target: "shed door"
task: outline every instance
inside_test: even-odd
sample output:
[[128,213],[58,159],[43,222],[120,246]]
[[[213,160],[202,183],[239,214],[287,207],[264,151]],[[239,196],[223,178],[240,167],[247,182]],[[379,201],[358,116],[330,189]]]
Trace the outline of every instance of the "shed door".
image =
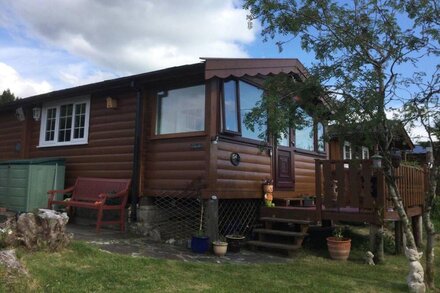
[[276,148],[274,157],[275,159],[274,169],[275,171],[275,184],[276,188],[293,190],[295,181],[294,168],[294,156],[293,145],[289,139],[285,139],[280,142],[280,145]]

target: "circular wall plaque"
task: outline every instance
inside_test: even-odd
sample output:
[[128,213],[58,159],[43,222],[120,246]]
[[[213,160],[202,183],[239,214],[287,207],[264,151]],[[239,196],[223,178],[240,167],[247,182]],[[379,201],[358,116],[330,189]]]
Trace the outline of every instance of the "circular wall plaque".
[[231,163],[235,166],[238,166],[240,162],[240,155],[237,153],[231,153],[230,158]]

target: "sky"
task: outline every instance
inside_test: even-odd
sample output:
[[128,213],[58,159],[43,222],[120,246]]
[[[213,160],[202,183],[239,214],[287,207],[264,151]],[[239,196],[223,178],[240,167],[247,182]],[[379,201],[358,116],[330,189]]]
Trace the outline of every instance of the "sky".
[[242,9],[239,0],[168,0],[164,1],[146,0],[41,0],[37,1],[21,0],[0,0],[0,92],[8,88],[19,97],[23,98],[46,92],[169,67],[200,62],[199,57],[297,58],[307,67],[313,62],[313,55],[302,50],[297,40],[290,42],[281,53],[274,43],[282,37],[263,43],[258,22],[249,29],[246,17],[247,11]]

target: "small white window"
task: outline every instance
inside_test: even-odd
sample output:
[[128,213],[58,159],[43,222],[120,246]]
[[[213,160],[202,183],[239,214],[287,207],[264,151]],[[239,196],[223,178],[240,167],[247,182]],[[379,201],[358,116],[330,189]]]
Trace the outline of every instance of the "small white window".
[[70,145],[87,144],[88,142],[89,119],[90,107],[90,97],[81,97],[78,98],[47,103],[43,103],[41,122],[39,147],[59,146]]
[[348,160],[352,159],[352,150],[351,143],[346,141],[345,140],[343,147],[343,158],[344,160]]
[[362,147],[362,159],[369,159],[369,149],[367,147],[363,146]]

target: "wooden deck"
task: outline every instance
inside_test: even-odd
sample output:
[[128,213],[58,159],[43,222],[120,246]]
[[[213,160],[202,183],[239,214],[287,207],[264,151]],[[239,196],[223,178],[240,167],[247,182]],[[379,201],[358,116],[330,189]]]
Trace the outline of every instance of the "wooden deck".
[[[334,221],[367,222],[371,224],[380,224],[386,221],[399,221],[398,215],[389,196],[385,183],[385,179],[382,171],[373,170],[371,160],[316,160],[316,205],[312,207],[292,206],[279,206],[271,208],[262,207],[260,217],[266,217],[301,220],[316,222],[321,222],[327,220]],[[401,166],[394,170],[397,180],[397,184],[405,208],[409,217],[420,216],[423,212],[426,172],[421,168],[409,166]]]

